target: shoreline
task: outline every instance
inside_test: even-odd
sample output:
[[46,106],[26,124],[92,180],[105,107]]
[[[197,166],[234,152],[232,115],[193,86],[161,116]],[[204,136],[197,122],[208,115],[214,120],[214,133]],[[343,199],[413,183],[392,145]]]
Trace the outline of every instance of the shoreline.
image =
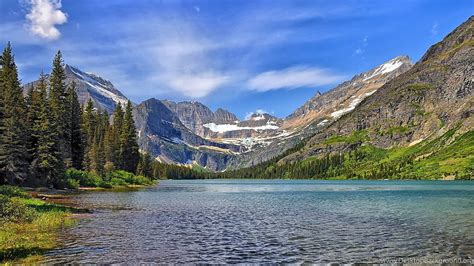
[[38,263],[42,260],[44,253],[60,246],[58,242],[58,238],[62,231],[75,225],[78,220],[89,217],[94,211],[94,209],[82,206],[74,199],[77,194],[93,191],[107,191],[111,192],[132,191],[156,185],[157,183],[148,186],[142,185],[130,185],[107,188],[82,187],[75,189],[54,189],[43,187],[37,187],[39,188],[8,186],[16,191],[21,191],[22,195],[7,195],[0,193],[0,196],[9,201],[19,205],[32,214],[34,218],[22,220],[10,221],[0,221],[0,264],[34,264]]

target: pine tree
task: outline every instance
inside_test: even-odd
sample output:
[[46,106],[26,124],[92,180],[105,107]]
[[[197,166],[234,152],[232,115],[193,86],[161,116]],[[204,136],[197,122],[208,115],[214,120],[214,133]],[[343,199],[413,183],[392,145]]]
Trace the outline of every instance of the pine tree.
[[0,146],[0,175],[4,177],[9,184],[17,184],[24,181],[28,173],[28,153],[26,144],[28,138],[28,134],[25,117],[26,107],[19,78],[10,43],[8,43],[1,56],[0,63],[0,99],[3,110],[2,119],[2,134]]
[[140,159],[137,167],[136,174],[151,178],[152,176],[153,178],[153,165],[152,167],[153,161],[149,153],[142,153],[144,154],[140,154]]
[[95,147],[94,152],[94,158],[95,172],[99,175],[103,177],[105,176],[105,166],[106,162],[105,151],[105,138],[106,130],[109,125],[109,116],[106,111],[102,112],[98,111],[96,114],[96,120],[98,121],[96,129],[94,147]]
[[124,115],[123,110],[121,104],[117,104],[113,114],[113,122],[108,135],[107,152],[108,156],[108,160],[113,163],[116,168],[120,168],[122,160],[120,155],[121,135],[123,124]]
[[54,120],[47,96],[46,76],[41,75],[38,87],[36,88],[39,108],[38,116],[32,127],[33,136],[37,141],[37,146],[33,154],[32,168],[34,173],[40,180],[41,184],[60,186],[62,185],[62,178],[64,170],[64,165],[60,149],[60,141],[55,129]]
[[67,128],[70,133],[66,134],[70,139],[66,142],[70,145],[71,157],[71,166],[77,169],[82,169],[82,165],[84,158],[84,151],[83,146],[81,125],[82,123],[82,113],[80,104],[75,90],[76,86],[75,82],[73,81],[66,91],[68,110],[68,114],[67,119],[68,124]]
[[84,109],[82,117],[83,118],[82,123],[82,137],[84,150],[84,154],[83,167],[87,170],[91,170],[92,158],[93,153],[91,150],[94,142],[95,126],[96,124],[93,103],[90,98],[88,102]]
[[[42,99],[40,97],[39,91],[32,85],[29,89],[26,98],[27,111],[26,118],[26,124],[28,128],[32,129],[34,124],[38,119],[40,111],[40,102]],[[28,141],[27,146],[29,154],[33,154],[37,147],[37,139],[32,132],[30,132]],[[40,76],[40,83],[45,78],[43,72],[42,72]],[[34,157],[29,158],[32,160]]]
[[55,125],[55,130],[58,136],[59,136],[61,153],[65,162],[68,167],[72,165],[70,135],[71,130],[68,128],[69,124],[67,120],[69,111],[69,107],[67,103],[66,87],[65,82],[66,76],[61,52],[58,51],[53,61],[53,66],[50,78],[50,86],[49,101],[52,113],[53,125]]
[[139,150],[137,140],[136,129],[134,123],[132,112],[132,105],[130,101],[127,102],[122,128],[120,140],[120,157],[122,161],[121,164],[121,169],[130,172],[135,172],[138,164],[139,158]]
[[[7,177],[2,173],[5,166],[7,154],[7,140],[5,135],[6,129],[4,124],[5,114],[4,102],[3,97],[4,91],[3,87],[3,83],[0,75],[0,184],[7,184],[8,182]],[[0,67],[1,65],[1,55],[0,57]]]

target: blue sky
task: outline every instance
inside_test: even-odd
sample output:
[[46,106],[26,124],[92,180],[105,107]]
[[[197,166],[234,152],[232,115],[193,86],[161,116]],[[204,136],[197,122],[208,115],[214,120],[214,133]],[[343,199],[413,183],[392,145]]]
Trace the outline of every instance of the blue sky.
[[8,40],[12,43],[23,82],[35,80],[41,71],[49,72],[54,53],[61,48],[65,62],[86,71],[93,72],[113,82],[124,94],[136,103],[152,97],[175,100],[199,100],[214,109],[221,107],[230,110],[242,118],[250,112],[261,109],[280,117],[285,117],[319,90],[323,92],[358,73],[369,69],[399,55],[408,55],[416,62],[429,46],[439,41],[448,33],[474,13],[474,2],[469,0],[325,1],[269,1],[209,0],[205,1],[73,0],[0,0],[0,43],[5,44]]

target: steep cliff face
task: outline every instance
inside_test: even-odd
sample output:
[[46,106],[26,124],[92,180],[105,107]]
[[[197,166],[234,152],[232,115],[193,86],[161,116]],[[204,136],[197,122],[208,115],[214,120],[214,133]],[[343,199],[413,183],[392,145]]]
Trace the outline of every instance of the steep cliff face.
[[136,106],[134,112],[135,123],[138,131],[140,148],[148,152],[157,159],[167,163],[190,164],[197,164],[212,170],[222,170],[226,168],[227,162],[233,158],[236,153],[240,152],[240,147],[234,145],[214,142],[203,138],[197,135],[184,125],[175,111],[169,108],[170,102],[153,99],[149,99]]
[[422,141],[438,137],[450,130],[456,131],[452,138],[464,133],[473,129],[474,101],[473,97],[474,79],[473,71],[474,61],[474,16],[457,28],[440,42],[432,46],[414,67],[390,81],[360,103],[353,112],[345,114],[323,131],[312,138],[303,149],[286,157],[281,161],[293,161],[330,152],[347,150],[354,146],[369,143],[377,147],[385,148],[414,145]]
[[209,129],[204,126],[205,124],[212,123],[224,124],[229,123],[234,123],[234,121],[238,121],[237,117],[233,114],[225,110],[218,108],[216,112],[212,112],[208,107],[201,103],[196,101],[190,102],[180,102],[176,103],[168,100],[164,100],[163,103],[173,112],[177,115],[180,120],[185,126],[196,134],[203,137],[208,137],[213,134]]

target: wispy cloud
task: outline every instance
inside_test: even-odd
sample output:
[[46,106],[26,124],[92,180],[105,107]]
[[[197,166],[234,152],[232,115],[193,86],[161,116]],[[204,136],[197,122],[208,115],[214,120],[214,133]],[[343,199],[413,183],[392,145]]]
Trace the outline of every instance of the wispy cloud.
[[438,28],[439,24],[436,22],[432,25],[431,29],[431,33],[433,36],[438,34]]
[[173,88],[179,91],[185,95],[195,98],[200,98],[206,96],[217,88],[229,81],[229,77],[214,73],[210,72],[206,73],[200,73],[192,75],[188,75],[184,74],[173,75],[167,80],[167,84]]
[[[233,88],[237,91],[245,91],[246,81],[254,76],[261,63],[265,61],[262,56],[274,47],[278,47],[288,43],[314,43],[334,36],[334,31],[319,30],[317,35],[308,33],[314,29],[301,22],[308,20],[336,14],[343,11],[335,10],[328,12],[320,8],[300,8],[293,5],[268,8],[255,8],[253,4],[243,8],[246,12],[231,13],[225,20],[214,17],[203,17],[204,6],[190,6],[186,14],[167,12],[155,9],[140,13],[132,12],[117,20],[112,10],[120,6],[114,2],[102,1],[91,4],[108,11],[99,17],[89,20],[78,20],[77,15],[68,19],[74,24],[63,29],[76,31],[55,42],[43,42],[41,37],[48,40],[60,38],[60,33],[56,26],[67,22],[68,16],[61,9],[61,2],[57,0],[22,0],[29,4],[27,17],[30,22],[29,29],[41,38],[31,38],[27,33],[17,37],[15,43],[21,42],[31,46],[37,44],[47,50],[42,55],[28,60],[33,65],[50,65],[50,58],[58,48],[63,51],[66,63],[74,65],[86,71],[92,71],[110,80],[129,96],[140,100],[150,97],[203,98],[217,91]],[[219,26],[209,27],[210,23],[215,23],[219,21]]]
[[304,66],[296,66],[281,70],[277,70],[264,72],[252,78],[247,82],[250,89],[261,92],[280,89],[292,89],[302,87],[311,87],[332,84],[342,80],[344,76],[332,73],[327,70],[314,67]]
[[362,43],[354,52],[354,54],[360,55],[364,53],[365,53],[366,48],[368,45],[368,36],[366,36],[362,39]]
[[62,6],[60,0],[32,0],[28,2],[31,6],[30,11],[26,16],[26,18],[29,22],[29,26],[30,30],[33,34],[45,39],[54,40],[59,38],[61,34],[59,30],[56,27],[56,25],[60,25],[67,22],[67,14],[60,10]]

